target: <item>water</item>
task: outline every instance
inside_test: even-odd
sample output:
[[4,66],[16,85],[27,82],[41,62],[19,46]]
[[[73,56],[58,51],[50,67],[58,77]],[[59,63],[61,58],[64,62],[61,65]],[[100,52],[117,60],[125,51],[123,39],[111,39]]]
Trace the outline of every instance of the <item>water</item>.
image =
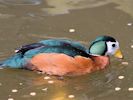
[[[0,54],[0,58],[1,60],[6,58],[14,53],[14,49],[22,45],[39,41],[43,39],[54,38],[66,38],[79,41],[84,44],[87,45],[96,37],[100,35],[110,35],[118,39],[120,43],[121,48],[124,54],[125,58],[124,60],[118,60],[111,56],[111,65],[107,69],[90,74],[82,76],[72,77],[65,77],[64,80],[58,80],[57,77],[51,76],[50,75],[51,79],[47,80],[43,80],[46,75],[39,74],[35,72],[25,70],[15,69],[0,69],[0,100],[8,100],[8,98],[14,98],[14,100],[70,100],[126,100],[133,100],[133,92],[128,90],[128,88],[133,87],[133,77],[132,73],[133,57],[132,59],[133,49],[129,46],[133,45],[133,26],[128,23],[133,23],[132,0],[0,0],[0,47],[1,45]],[[117,77],[121,75],[126,77],[121,80]],[[124,65],[120,64],[124,61],[129,63],[128,65]],[[68,29],[75,29],[75,32],[70,33]],[[120,87],[120,91],[115,91],[115,87]],[[19,91],[15,93],[12,92],[12,89],[16,89]],[[37,94],[34,96],[29,95],[32,92]],[[51,84],[47,82],[50,81],[49,80],[55,82]],[[75,96],[70,99],[69,95]]]

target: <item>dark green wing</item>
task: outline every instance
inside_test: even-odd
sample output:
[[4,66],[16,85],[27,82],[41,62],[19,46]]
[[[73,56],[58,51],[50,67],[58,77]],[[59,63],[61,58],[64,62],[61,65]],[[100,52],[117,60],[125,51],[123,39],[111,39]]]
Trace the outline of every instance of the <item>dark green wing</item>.
[[62,53],[73,57],[77,55],[80,55],[85,57],[89,57],[89,55],[84,51],[76,48],[72,46],[47,46],[43,47],[35,49],[30,50],[26,52],[23,56],[27,58],[31,58],[36,55],[40,53]]
[[[53,53],[51,52],[56,53],[63,53],[65,51],[66,53],[66,49],[69,49],[70,52],[70,48],[75,50],[73,52],[79,51],[84,52],[86,52],[86,48],[78,42],[73,41],[69,40],[59,39],[50,39],[48,40],[44,40],[37,43],[33,43],[31,44],[25,45],[21,47],[16,50],[15,49],[16,53],[22,53],[20,54],[25,55],[25,52],[27,55],[27,51],[29,54],[29,50],[31,52],[31,50],[37,51],[40,52],[44,52],[44,53],[48,52]],[[32,53],[31,54],[35,55],[36,54]]]

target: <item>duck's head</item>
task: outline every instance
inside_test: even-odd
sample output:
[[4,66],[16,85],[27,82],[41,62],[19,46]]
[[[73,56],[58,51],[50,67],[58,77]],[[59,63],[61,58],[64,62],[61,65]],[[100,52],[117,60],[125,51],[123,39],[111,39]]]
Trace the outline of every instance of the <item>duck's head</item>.
[[108,56],[113,55],[118,58],[123,58],[123,56],[120,50],[119,43],[117,40],[110,36],[100,36],[96,38],[91,44],[89,48],[89,54],[95,56]]

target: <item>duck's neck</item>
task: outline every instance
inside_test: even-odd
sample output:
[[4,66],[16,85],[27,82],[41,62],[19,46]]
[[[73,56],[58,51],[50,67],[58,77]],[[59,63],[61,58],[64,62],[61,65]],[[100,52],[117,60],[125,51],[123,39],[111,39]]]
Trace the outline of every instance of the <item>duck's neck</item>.
[[108,66],[110,62],[109,57],[107,56],[92,56],[91,58],[93,59],[94,63],[95,66],[97,70],[106,68],[106,66]]

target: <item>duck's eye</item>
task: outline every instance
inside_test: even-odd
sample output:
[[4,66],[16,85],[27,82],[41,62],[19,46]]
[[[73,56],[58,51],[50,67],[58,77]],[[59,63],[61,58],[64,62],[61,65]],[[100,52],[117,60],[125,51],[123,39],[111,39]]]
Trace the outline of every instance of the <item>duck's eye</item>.
[[115,47],[117,45],[113,44],[112,43],[112,47]]

